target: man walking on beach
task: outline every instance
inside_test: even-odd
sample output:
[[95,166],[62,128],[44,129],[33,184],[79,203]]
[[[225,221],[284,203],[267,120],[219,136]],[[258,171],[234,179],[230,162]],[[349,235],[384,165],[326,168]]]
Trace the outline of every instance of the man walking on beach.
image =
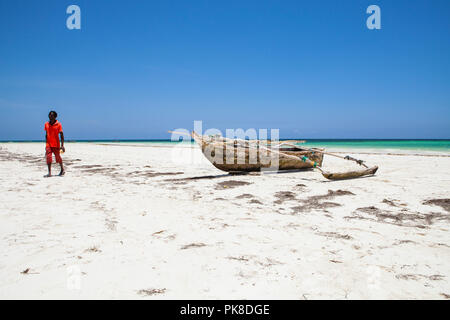
[[[46,139],[46,157],[48,168],[48,174],[43,177],[51,177],[52,152],[55,156],[56,162],[60,164],[61,170],[58,176],[64,176],[65,172],[60,154],[60,150],[65,153],[64,142],[64,135],[62,130],[62,126],[56,119],[58,114],[54,111],[50,111],[49,116],[49,121],[45,123]],[[59,135],[61,136],[61,146],[60,142]]]

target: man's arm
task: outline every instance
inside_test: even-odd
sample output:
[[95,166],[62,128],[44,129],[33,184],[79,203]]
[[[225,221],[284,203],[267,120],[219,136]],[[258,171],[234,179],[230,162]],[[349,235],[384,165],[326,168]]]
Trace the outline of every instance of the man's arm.
[[64,141],[64,135],[62,131],[60,133],[61,147],[61,151],[62,149],[64,153],[65,152]]
[[48,143],[47,138],[47,133],[48,135],[47,128],[47,123],[45,123],[44,128],[45,133],[46,131],[45,139],[46,145],[47,147],[47,141]]

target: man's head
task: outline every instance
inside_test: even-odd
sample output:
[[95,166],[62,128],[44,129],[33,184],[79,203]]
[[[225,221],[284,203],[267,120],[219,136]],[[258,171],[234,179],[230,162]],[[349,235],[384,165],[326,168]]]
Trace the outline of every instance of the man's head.
[[55,111],[50,111],[48,115],[50,121],[52,122],[56,120],[57,116],[57,112]]

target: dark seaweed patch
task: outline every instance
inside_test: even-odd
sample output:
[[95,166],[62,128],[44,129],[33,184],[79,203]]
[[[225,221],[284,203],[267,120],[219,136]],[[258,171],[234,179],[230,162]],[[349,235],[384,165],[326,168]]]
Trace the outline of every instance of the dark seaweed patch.
[[142,289],[137,292],[139,295],[146,296],[151,296],[159,294],[164,294],[166,292],[166,288],[161,288],[163,289]]
[[[386,210],[382,210],[374,206],[369,206],[356,209],[355,215],[344,217],[347,219],[352,219],[367,220],[371,221],[387,223],[396,225],[401,226],[411,227],[426,228],[426,225],[430,225],[438,221],[450,221],[450,215],[438,213],[423,214],[421,213],[409,213],[405,208],[397,212],[394,212]],[[360,214],[364,212],[364,215]]]
[[354,239],[349,235],[345,234],[341,234],[334,232],[319,232],[315,234],[317,234],[321,236],[332,238],[348,240]]
[[450,212],[450,199],[433,199],[425,201],[424,200],[423,204],[428,205],[433,205],[442,207],[442,208],[448,212]]
[[286,201],[295,200],[296,198],[295,194],[293,192],[287,191],[279,191],[281,192],[276,192],[274,196],[278,199],[277,200],[273,202],[276,204],[281,204]]
[[250,183],[245,181],[231,180],[227,180],[229,181],[225,181],[217,183],[215,189],[217,190],[221,190],[229,188],[233,188],[246,185],[249,185]]
[[246,193],[242,194],[236,197],[236,199],[246,199],[253,198],[255,197],[251,194]]
[[293,213],[297,213],[308,212],[312,210],[320,209],[324,210],[328,208],[337,207],[342,205],[335,202],[329,202],[324,200],[332,199],[338,196],[351,195],[355,195],[351,192],[346,190],[338,190],[334,191],[332,190],[328,190],[327,194],[321,195],[311,196],[304,200],[300,200],[301,204],[297,206],[291,208],[293,211]]
[[206,246],[206,244],[202,243],[190,243],[192,244],[185,245],[180,248],[182,250],[193,248],[197,248]]

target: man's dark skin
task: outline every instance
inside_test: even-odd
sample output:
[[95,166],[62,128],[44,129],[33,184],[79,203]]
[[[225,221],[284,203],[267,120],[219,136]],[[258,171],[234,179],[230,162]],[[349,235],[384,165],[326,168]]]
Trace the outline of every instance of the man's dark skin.
[[[64,152],[65,152],[64,141],[64,136],[63,132],[60,132],[60,139],[61,145],[60,149]],[[53,113],[49,113],[49,121],[50,125],[54,125],[56,121],[56,119]],[[63,164],[63,162],[61,162],[60,165],[61,168],[60,175],[63,175],[65,172]],[[48,164],[48,176],[51,176],[51,164],[52,163]],[[46,143],[47,141],[47,132],[46,134]]]

